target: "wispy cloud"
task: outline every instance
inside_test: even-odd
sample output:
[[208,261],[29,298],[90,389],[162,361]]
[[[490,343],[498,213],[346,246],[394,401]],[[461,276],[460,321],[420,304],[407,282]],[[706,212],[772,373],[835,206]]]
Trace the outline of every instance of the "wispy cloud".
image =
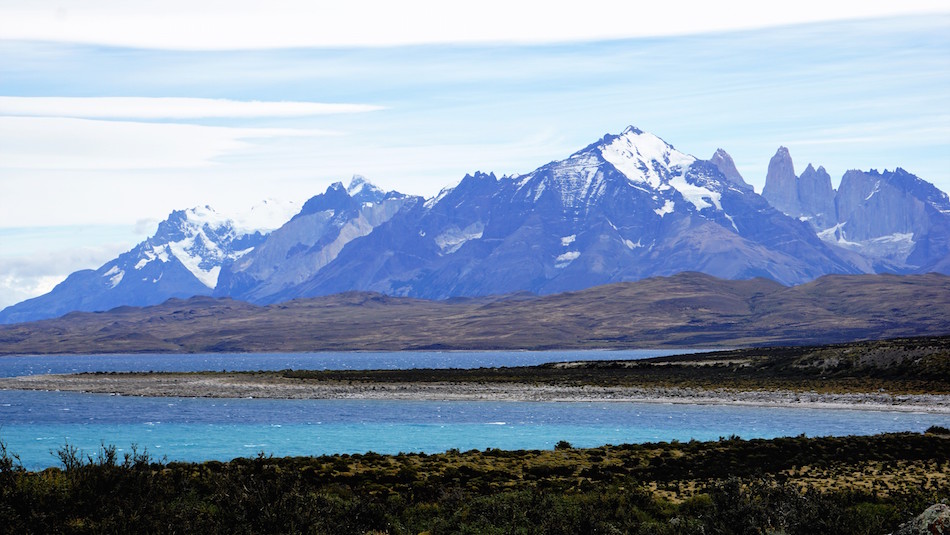
[[[303,36],[313,45],[336,38],[319,27],[335,15],[322,12],[319,25],[304,16],[286,26],[267,22],[289,4],[170,0],[154,6],[169,15],[149,12],[146,25],[135,19],[143,3],[114,1],[0,0],[0,96],[0,176],[0,226],[114,224],[161,220],[172,210],[210,203],[218,212],[246,209],[266,196],[301,201],[358,172],[381,186],[431,196],[475,169],[503,174],[526,172],[634,123],[698,157],[709,157],[718,146],[729,151],[747,180],[761,189],[769,157],[780,144],[789,147],[796,162],[825,166],[834,179],[850,168],[904,168],[949,190],[950,39],[948,14],[817,24],[718,34],[715,25],[694,24],[703,35],[536,45],[474,44],[395,47],[265,48]],[[609,38],[611,27],[633,32],[661,14],[677,23],[717,10],[722,18],[743,18],[747,10],[785,16],[800,8],[825,16],[840,3],[808,1],[775,12],[769,4],[707,3],[696,9],[677,3],[600,3],[581,10],[547,2],[534,16],[512,3],[504,20],[480,21],[476,12],[488,1],[461,12],[467,28],[432,22],[455,4],[437,5],[428,18],[406,17],[414,6],[391,2],[375,12],[360,2],[334,5],[345,12],[359,5],[367,24],[338,24],[342,42],[370,45],[391,29],[425,42],[426,25],[457,43],[466,30],[511,42],[565,29],[546,22],[559,15],[574,25],[554,41],[586,33]],[[863,2],[849,15],[839,9],[831,19],[871,16],[867,9],[903,9],[905,3]],[[0,234],[0,255],[29,242]],[[137,43],[158,48],[125,48],[75,43]],[[249,18],[246,31],[236,31],[231,16]],[[20,281],[13,286],[38,288],[52,280]],[[390,28],[375,29],[370,20],[380,15]],[[506,24],[513,28],[506,39],[493,31]],[[188,47],[229,48],[236,49],[195,51]],[[33,12],[18,19],[16,8]],[[153,28],[173,28],[174,36]],[[54,243],[50,251],[73,245]]]
[[382,106],[363,104],[281,101],[246,101],[223,99],[169,97],[165,98],[145,97],[40,97],[0,96],[0,115],[17,116],[85,118],[108,119],[182,119],[237,118],[243,119],[299,117],[334,114],[359,113],[383,110]]
[[0,117],[0,168],[15,169],[101,170],[116,169],[159,169],[203,167],[211,164],[218,158],[252,147],[250,140],[295,137],[319,137],[333,135],[334,132],[310,129],[221,127],[190,124],[92,120],[63,117]]
[[0,228],[0,239],[4,245],[0,252],[0,309],[34,296],[48,292],[71,273],[79,269],[96,268],[130,247],[143,238],[125,225],[105,227],[77,226],[22,228]]
[[664,2],[631,2],[627,0],[605,0],[581,9],[568,2],[511,2],[507,0],[485,0],[475,3],[455,3],[436,0],[354,0],[329,4],[304,0],[280,0],[264,3],[251,0],[165,0],[159,3],[112,0],[35,0],[26,2],[0,1],[0,21],[15,21],[2,28],[6,39],[40,40],[170,49],[235,49],[322,46],[368,46],[437,43],[505,43],[574,42],[593,39],[641,37],[725,31],[801,23],[948,11],[945,0],[830,2],[823,0],[799,0],[776,9],[768,3],[745,0],[698,2],[694,0],[668,0]]

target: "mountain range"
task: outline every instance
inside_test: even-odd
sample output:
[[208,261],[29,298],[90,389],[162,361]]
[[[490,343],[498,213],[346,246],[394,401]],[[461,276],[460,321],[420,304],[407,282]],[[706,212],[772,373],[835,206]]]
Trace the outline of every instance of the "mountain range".
[[842,249],[857,253],[867,264],[861,267],[868,272],[921,273],[932,271],[947,273],[950,260],[950,197],[933,185],[900,168],[885,172],[850,170],[843,175],[837,191],[832,188],[830,177],[823,167],[816,169],[810,163],[800,176],[796,176],[791,156],[786,148],[780,147],[770,162],[762,195],[774,206],[786,214],[808,223],[821,239]]
[[144,306],[196,295],[213,295],[262,305],[356,290],[431,300],[528,292],[543,295],[694,270],[724,279],[766,278],[787,286],[801,284],[829,274],[950,272],[950,201],[943,191],[905,171],[847,171],[836,192],[825,169],[809,166],[797,177],[788,150],[781,147],[770,163],[762,196],[744,181],[730,156],[720,148],[706,161],[681,152],[655,135],[630,126],[619,135],[607,135],[564,159],[548,163],[525,175],[499,176],[478,172],[465,176],[458,185],[430,199],[381,190],[358,176],[346,187],[339,182],[307,201],[293,217],[274,230],[244,229],[206,208],[173,212],[152,237],[98,269],[75,272],[49,293],[0,310],[0,324],[51,318],[73,311],[97,311],[125,305]]

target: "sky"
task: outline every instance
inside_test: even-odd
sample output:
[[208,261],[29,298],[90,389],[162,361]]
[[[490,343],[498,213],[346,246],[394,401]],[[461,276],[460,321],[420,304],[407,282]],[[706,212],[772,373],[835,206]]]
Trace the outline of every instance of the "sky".
[[148,237],[171,210],[210,205],[223,214],[239,213],[266,200],[301,202],[358,173],[385,189],[431,197],[475,170],[505,175],[525,173],[632,125],[656,134],[682,151],[706,159],[719,147],[730,153],[747,182],[761,192],[769,159],[780,145],[788,147],[799,173],[809,163],[827,168],[835,186],[845,170],[903,168],[950,192],[950,4],[942,0],[840,2],[805,0],[777,9],[767,2],[670,0],[663,2],[527,2],[486,0],[464,4],[428,1],[327,3],[296,0],[271,2],[167,0],[163,2],[0,0],[0,308],[46,292],[73,271],[98,267]]

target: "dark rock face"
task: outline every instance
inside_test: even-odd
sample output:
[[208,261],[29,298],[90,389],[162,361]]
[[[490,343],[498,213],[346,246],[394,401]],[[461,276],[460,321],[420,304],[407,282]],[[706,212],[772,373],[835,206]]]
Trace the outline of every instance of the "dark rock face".
[[947,258],[950,253],[950,199],[934,186],[899,168],[894,171],[876,172],[848,171],[843,177],[835,200],[838,220],[838,240],[843,244],[871,256],[884,259],[893,264],[895,270],[912,271],[925,271],[932,270],[947,272]]
[[882,174],[877,172],[849,171],[844,175],[835,201],[840,222],[844,224],[847,237],[856,240],[868,240],[895,233],[926,234],[932,222],[932,211],[950,210],[950,202],[934,188],[901,169],[891,172],[886,171]]
[[822,166],[816,170],[810,163],[800,177],[796,177],[792,160],[788,148],[780,147],[771,159],[762,195],[775,207],[787,215],[807,222],[818,232],[834,225],[836,221],[834,199],[835,192],[832,188],[830,177]]

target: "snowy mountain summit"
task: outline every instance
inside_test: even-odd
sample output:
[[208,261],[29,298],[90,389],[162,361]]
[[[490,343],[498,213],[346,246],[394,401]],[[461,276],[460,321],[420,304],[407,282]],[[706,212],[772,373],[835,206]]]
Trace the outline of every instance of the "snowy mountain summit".
[[168,218],[159,224],[156,234],[131,251],[137,253],[137,260],[132,270],[141,271],[156,263],[165,264],[177,261],[201,283],[209,289],[216,287],[219,271],[223,263],[241,257],[264,239],[259,230],[252,234],[238,233],[232,220],[222,217],[209,206],[186,210],[172,212]]
[[610,182],[625,178],[628,186],[651,194],[650,198],[655,201],[652,211],[661,217],[675,210],[677,202],[690,204],[697,211],[712,207],[722,211],[720,200],[723,189],[733,187],[729,181],[724,181],[721,173],[711,173],[708,166],[696,166],[698,159],[679,151],[658,137],[631,126],[618,136],[608,135],[598,142],[572,155],[565,160],[551,163],[530,174],[520,178],[519,187],[530,186],[537,200],[548,189],[559,194],[563,206],[577,209],[594,204],[606,193],[615,193]]
[[271,201],[254,208],[258,212],[245,215],[240,223],[217,212],[209,206],[174,211],[163,221],[159,223],[155,234],[125,253],[94,270],[82,270],[72,274],[49,293],[17,304],[0,311],[0,323],[11,323],[53,317],[70,312],[106,310],[119,306],[144,306],[158,304],[172,297],[186,298],[198,295],[210,295],[215,286],[222,266],[239,258],[264,241],[266,229],[247,229],[248,222],[266,222],[273,219],[273,212],[280,213],[286,211],[287,205]]
[[351,242],[338,256],[307,280],[283,290],[278,299],[320,295],[349,290],[370,290],[389,294],[431,298],[484,295],[520,291],[550,293],[691,270],[728,278],[768,277],[788,284],[806,281],[826,273],[850,273],[856,271],[803,224],[780,213],[739,179],[726,177],[716,163],[685,154],[654,135],[630,126],[619,135],[608,135],[563,160],[552,162],[524,175],[502,177],[478,172],[465,176],[458,185],[423,203],[412,203],[366,237]]

